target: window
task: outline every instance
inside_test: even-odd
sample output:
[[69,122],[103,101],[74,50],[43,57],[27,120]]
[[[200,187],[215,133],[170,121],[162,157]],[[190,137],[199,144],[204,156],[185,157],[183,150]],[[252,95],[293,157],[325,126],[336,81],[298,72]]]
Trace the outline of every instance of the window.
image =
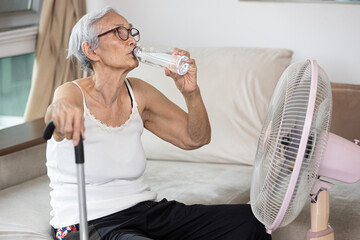
[[0,89],[0,129],[18,124],[23,122],[23,117],[30,89],[32,72],[35,55],[35,46],[42,1],[40,0],[2,0],[0,3]]
[[0,60],[0,103],[1,101],[0,110],[0,128],[15,125],[23,122],[23,117],[30,89],[31,81],[32,70],[35,54],[33,53],[29,53],[27,54],[2,58]]
[[17,28],[22,28],[26,26],[38,25],[42,4],[42,0],[0,0],[0,31],[4,31]]

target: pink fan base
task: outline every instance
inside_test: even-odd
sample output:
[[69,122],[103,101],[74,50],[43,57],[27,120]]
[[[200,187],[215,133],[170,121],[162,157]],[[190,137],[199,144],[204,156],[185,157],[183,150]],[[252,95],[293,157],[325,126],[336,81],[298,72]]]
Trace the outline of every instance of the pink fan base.
[[311,202],[311,229],[307,233],[307,240],[334,240],[334,231],[329,224],[329,220],[330,198],[328,190],[320,190],[320,192],[316,194],[316,201]]
[[319,232],[313,232],[309,231],[307,235],[307,240],[315,239],[319,239],[321,237],[327,236],[334,233],[333,229],[332,228],[328,228]]

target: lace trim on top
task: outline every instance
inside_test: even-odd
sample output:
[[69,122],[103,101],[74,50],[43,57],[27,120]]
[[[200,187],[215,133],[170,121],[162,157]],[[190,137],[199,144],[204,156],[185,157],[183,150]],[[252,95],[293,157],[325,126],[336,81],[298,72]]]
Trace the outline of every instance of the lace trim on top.
[[135,114],[135,109],[134,109],[136,105],[134,104],[132,111],[129,117],[122,125],[114,127],[106,124],[95,118],[95,116],[91,114],[90,110],[85,106],[84,105],[84,110],[85,112],[93,122],[95,122],[97,126],[104,130],[109,132],[113,132],[121,130],[123,128],[134,118]]
[[133,93],[129,83],[128,82],[127,78],[125,81],[129,89],[131,96],[133,100],[133,106],[131,110],[131,113],[129,117],[122,125],[114,127],[112,126],[110,126],[95,118],[95,116],[91,114],[90,110],[88,109],[85,101],[85,97],[83,92],[80,86],[77,82],[73,81],[73,83],[79,87],[82,93],[83,97],[84,115],[86,114],[99,128],[108,132],[115,132],[119,131],[129,124],[130,121],[134,118],[136,111],[136,109],[135,109],[137,106]]

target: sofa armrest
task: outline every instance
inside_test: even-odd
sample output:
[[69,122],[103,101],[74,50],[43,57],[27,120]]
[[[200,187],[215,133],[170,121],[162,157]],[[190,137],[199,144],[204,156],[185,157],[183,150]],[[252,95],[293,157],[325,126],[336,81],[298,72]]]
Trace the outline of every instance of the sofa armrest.
[[44,130],[45,124],[43,118],[40,118],[35,120],[30,121],[11,127],[0,130],[0,156],[3,156],[9,154],[31,147],[41,144],[45,142],[42,138],[43,128]]
[[46,146],[45,142],[42,138],[42,133],[45,125],[43,119],[41,118],[18,125],[0,130],[0,190],[26,181],[40,176],[46,173],[46,164],[45,150]]
[[39,145],[8,154],[0,157],[0,190],[1,190],[40,176],[46,174],[46,157],[45,155],[46,143],[44,143]]
[[360,85],[350,84],[331,83],[332,90],[333,104],[333,109],[331,123],[331,127],[330,131],[351,141],[354,141],[354,139],[360,139]]

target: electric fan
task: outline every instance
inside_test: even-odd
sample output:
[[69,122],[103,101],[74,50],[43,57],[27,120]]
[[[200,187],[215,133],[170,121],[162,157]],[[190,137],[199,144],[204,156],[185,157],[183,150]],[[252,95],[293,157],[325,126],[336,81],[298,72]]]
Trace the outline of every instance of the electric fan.
[[311,228],[308,233],[307,239],[333,239],[334,235],[332,228],[328,225],[329,207],[329,195],[327,191],[333,184],[325,181],[319,177],[325,177],[349,183],[357,182],[360,178],[360,147],[347,140],[329,132],[332,106],[331,86],[326,74],[317,64],[315,60],[306,60],[308,61],[291,64],[283,73],[274,91],[258,142],[251,187],[251,207],[256,218],[264,224],[269,234],[277,229],[290,223],[298,216],[309,196],[311,197]]

